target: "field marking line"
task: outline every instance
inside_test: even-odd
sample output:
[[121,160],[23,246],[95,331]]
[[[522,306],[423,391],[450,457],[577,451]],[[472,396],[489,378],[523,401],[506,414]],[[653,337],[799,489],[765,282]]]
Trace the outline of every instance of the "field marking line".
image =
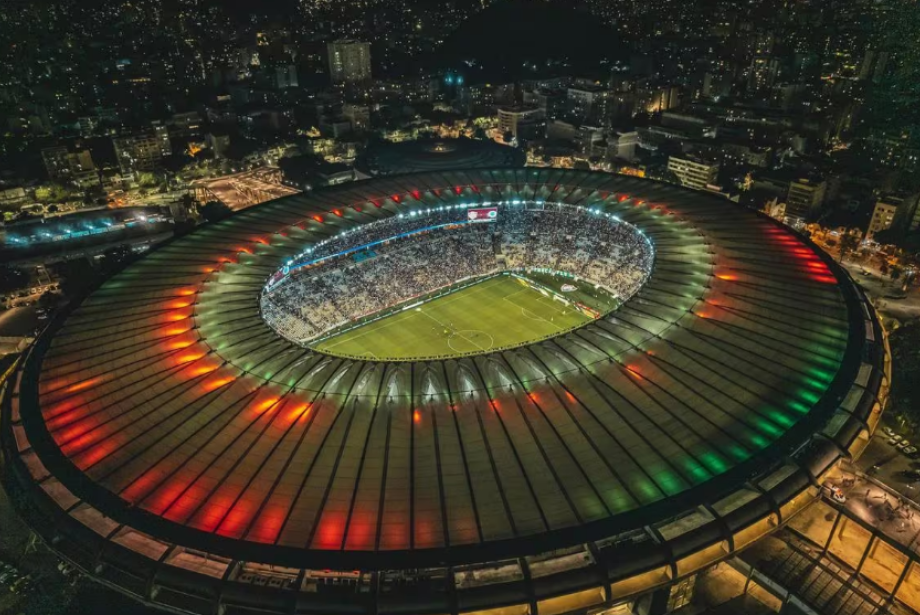
[[523,317],[536,321],[541,321],[546,320],[530,310],[526,308],[518,306],[517,304],[509,300],[509,303],[511,303],[517,307],[519,307]]
[[[321,348],[329,349],[346,342],[350,342],[374,332],[400,322],[407,312],[400,312],[389,316],[389,322],[376,322],[364,324],[354,329],[337,334],[327,340],[328,341],[350,334],[354,334],[351,338],[341,339],[333,343],[326,345],[325,343],[317,346],[317,349]],[[378,325],[372,328],[371,325]],[[381,320],[388,320],[386,318]],[[364,329],[364,331],[359,330]]]
[[456,334],[466,338],[465,333],[474,335],[479,334],[484,336],[489,337],[490,341],[488,346],[482,349],[486,351],[492,350],[495,346],[494,337],[490,334],[483,330],[479,329],[465,329],[463,330],[458,330]]
[[[420,312],[446,329],[452,331],[453,334],[463,338],[475,346],[481,351],[486,352],[487,350],[474,341],[465,336],[461,331],[453,331],[452,327],[446,325],[423,310]],[[450,339],[448,336],[448,346],[457,353],[458,351],[450,345]]]
[[[514,295],[509,295],[502,298],[503,300],[508,302],[521,310],[522,315],[531,319],[545,322],[556,328],[557,330],[561,331],[566,330],[554,322],[546,319],[526,308],[516,303],[512,300],[508,298]],[[530,312],[534,316],[528,316],[525,312]]]
[[[476,345],[483,352],[487,352],[493,350],[495,347],[494,338],[489,334],[482,330],[464,330],[464,332],[469,332],[473,333],[478,332],[490,338],[489,346],[486,348]],[[448,338],[448,346],[456,352],[463,354],[469,351],[460,350],[454,347],[452,343],[453,336]],[[459,331],[456,335],[472,342]]]
[[[407,312],[411,314],[411,310],[405,310],[407,311],[395,313],[381,319],[382,321],[391,320],[389,322],[377,324],[381,321],[372,322],[361,325],[355,329],[348,330],[334,335],[326,340],[329,341],[353,333],[353,337],[343,339],[328,345],[323,344],[322,347],[326,349],[332,348],[342,343],[349,342],[389,326],[399,321],[401,316]],[[445,305],[457,299],[467,297],[474,293],[489,287],[489,283],[502,277],[497,275],[496,277],[485,280],[457,292],[455,297],[439,297],[423,304],[424,305],[437,302],[441,305]],[[365,329],[364,331],[359,333],[360,329]],[[321,347],[317,345],[317,350]]]
[[515,302],[508,298],[524,293],[537,294],[540,296],[534,302],[547,307],[551,307],[556,312],[561,314],[566,310],[555,305],[557,302],[553,299],[544,295],[540,292],[530,287],[526,287],[503,297],[513,303]]

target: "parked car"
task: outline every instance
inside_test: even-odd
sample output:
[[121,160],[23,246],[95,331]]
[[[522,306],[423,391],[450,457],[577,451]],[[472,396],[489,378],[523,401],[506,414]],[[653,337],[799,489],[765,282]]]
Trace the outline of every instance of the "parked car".
[[902,453],[909,456],[917,453],[918,451],[917,447],[915,446],[907,446],[902,449]]
[[884,434],[888,436],[889,438],[894,436],[895,434],[892,428],[887,426],[883,428],[883,430]]

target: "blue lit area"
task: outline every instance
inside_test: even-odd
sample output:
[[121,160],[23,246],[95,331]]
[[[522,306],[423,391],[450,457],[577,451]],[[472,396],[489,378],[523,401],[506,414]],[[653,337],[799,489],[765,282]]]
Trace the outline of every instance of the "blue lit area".
[[77,216],[69,216],[51,220],[35,221],[9,227],[5,239],[6,244],[11,247],[20,247],[79,239],[169,221],[168,216],[160,213],[133,213],[120,218],[116,216],[99,216],[88,219],[74,220]]

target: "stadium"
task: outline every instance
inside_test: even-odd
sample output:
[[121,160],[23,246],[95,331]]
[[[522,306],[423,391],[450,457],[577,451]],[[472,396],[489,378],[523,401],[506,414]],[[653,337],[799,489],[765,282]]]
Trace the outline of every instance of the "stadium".
[[373,179],[260,204],[174,240],[116,275],[56,318],[24,357],[3,398],[3,446],[21,513],[48,546],[95,579],[147,603],[180,613],[280,613],[556,615],[605,611],[669,589],[780,528],[819,497],[822,478],[865,446],[879,419],[888,387],[888,351],[872,307],[846,272],[810,242],[769,218],[712,195],[622,176],[568,170],[499,168],[430,172]]

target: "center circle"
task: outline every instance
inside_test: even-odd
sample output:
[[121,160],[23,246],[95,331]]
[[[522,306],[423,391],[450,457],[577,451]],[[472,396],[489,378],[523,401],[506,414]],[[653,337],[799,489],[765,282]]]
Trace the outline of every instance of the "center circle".
[[654,247],[640,229],[598,208],[519,200],[420,208],[349,229],[311,246],[271,276],[260,297],[261,318],[279,335],[302,346],[333,356],[368,360],[407,361],[477,355],[521,346],[567,333],[609,314],[636,293],[649,277],[654,259]]

